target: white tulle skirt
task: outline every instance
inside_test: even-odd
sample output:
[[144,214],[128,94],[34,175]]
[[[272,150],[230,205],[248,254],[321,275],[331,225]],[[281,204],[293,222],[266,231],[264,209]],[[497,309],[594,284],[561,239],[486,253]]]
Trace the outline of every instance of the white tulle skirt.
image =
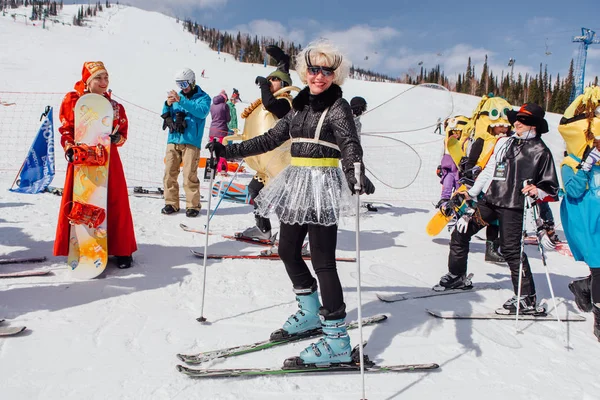
[[315,224],[327,226],[339,225],[342,217],[350,216],[354,214],[352,195],[342,171],[339,167],[320,167],[288,166],[263,188],[255,200],[258,214],[264,217],[268,217],[275,214],[281,222],[288,224]]

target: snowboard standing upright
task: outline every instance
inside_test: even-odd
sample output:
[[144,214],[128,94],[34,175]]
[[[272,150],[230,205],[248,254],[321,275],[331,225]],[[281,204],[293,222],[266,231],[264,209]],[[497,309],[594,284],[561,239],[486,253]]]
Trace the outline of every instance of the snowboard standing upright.
[[80,279],[91,279],[100,275],[105,269],[108,257],[107,218],[107,195],[110,149],[111,141],[110,136],[113,123],[113,109],[111,103],[103,96],[96,94],[86,94],[77,101],[74,112],[75,116],[75,144],[72,148],[71,161],[74,165],[73,196],[72,210],[69,215],[71,226],[69,238],[69,247],[68,264],[71,268],[73,276]]

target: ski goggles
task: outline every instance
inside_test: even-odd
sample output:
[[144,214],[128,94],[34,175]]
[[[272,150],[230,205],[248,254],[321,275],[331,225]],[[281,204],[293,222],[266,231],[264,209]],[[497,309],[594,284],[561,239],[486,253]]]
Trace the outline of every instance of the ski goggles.
[[307,72],[311,75],[315,76],[319,74],[319,71],[323,76],[328,77],[334,74],[335,68],[322,66],[308,66],[307,68]]
[[190,85],[189,81],[185,80],[178,80],[177,82],[176,80],[176,85],[181,89],[183,90],[188,88]]

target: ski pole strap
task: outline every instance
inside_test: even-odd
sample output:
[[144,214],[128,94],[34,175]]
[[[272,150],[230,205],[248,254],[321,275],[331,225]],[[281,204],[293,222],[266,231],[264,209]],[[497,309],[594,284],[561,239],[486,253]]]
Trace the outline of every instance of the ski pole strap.
[[296,157],[291,157],[291,166],[312,167],[339,167],[339,159],[335,158],[316,158]]

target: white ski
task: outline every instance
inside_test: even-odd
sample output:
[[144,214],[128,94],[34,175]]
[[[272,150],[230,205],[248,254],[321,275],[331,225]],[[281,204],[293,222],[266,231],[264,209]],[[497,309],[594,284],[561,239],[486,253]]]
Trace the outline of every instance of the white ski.
[[[444,319],[469,319],[488,320],[492,319],[501,320],[515,320],[516,316],[513,314],[507,314],[505,309],[499,309],[495,312],[487,313],[475,313],[448,311],[440,311],[427,309],[426,311],[433,316]],[[519,320],[544,321],[557,321],[556,316],[549,313],[544,314],[533,315],[529,314],[519,314]],[[585,321],[586,319],[581,315],[569,313],[565,315],[560,315],[560,321]]]

